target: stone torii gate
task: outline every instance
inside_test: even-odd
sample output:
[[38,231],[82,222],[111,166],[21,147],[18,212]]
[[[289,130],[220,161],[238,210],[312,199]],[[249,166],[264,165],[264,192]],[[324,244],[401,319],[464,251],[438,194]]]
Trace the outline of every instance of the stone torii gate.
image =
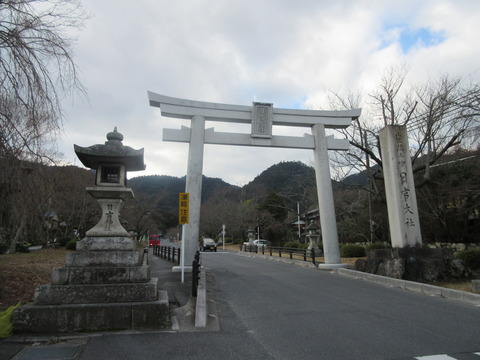
[[[328,150],[348,150],[349,142],[345,139],[336,139],[332,136],[326,136],[325,128],[347,128],[361,113],[361,108],[343,111],[328,111],[285,109],[274,108],[273,104],[254,102],[252,106],[248,106],[203,102],[169,97],[148,91],[150,106],[161,108],[161,116],[191,120],[191,128],[182,126],[181,129],[163,129],[163,141],[180,142],[189,142],[188,166],[185,192],[190,193],[190,214],[189,223],[184,225],[185,257],[185,264],[191,264],[198,247],[204,144],[310,149],[314,151],[314,162],[325,263],[320,266],[326,268],[342,267],[340,256],[332,187],[329,165]],[[212,121],[251,124],[251,134],[240,133],[216,132],[213,128],[205,129],[205,121]],[[311,128],[311,133],[301,137],[271,135],[273,125]]]

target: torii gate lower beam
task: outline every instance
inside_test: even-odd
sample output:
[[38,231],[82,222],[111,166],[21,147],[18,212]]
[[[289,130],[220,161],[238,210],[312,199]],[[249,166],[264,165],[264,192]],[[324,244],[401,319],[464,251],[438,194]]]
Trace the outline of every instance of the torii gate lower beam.
[[[189,151],[186,186],[186,192],[190,193],[190,221],[185,226],[184,238],[185,244],[185,264],[191,264],[198,247],[203,163],[204,144],[215,144],[249,146],[312,149],[314,153],[314,162],[325,263],[320,267],[327,268],[342,267],[341,263],[329,165],[328,150],[348,150],[349,144],[347,140],[336,139],[332,136],[326,137],[325,128],[347,128],[352,120],[360,116],[361,108],[345,111],[326,111],[283,109],[273,108],[272,104],[254,103],[252,107],[244,106],[202,102],[169,97],[150,92],[148,92],[150,105],[161,109],[162,116],[191,119],[191,129],[183,126],[180,130],[164,128],[163,141],[189,142]],[[211,129],[205,129],[205,120],[253,124],[251,134],[219,133]],[[277,136],[272,135],[272,125],[311,127],[312,135],[307,134],[303,137]]]

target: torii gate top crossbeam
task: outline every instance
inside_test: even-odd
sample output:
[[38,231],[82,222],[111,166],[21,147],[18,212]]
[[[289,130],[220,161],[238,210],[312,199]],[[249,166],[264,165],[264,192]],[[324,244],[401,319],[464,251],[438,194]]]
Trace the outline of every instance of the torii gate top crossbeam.
[[[175,98],[162,95],[148,91],[150,106],[160,107],[162,116],[177,118],[189,119],[196,115],[203,116],[205,120],[212,121],[243,123],[251,123],[252,119],[252,106],[236,105],[204,102]],[[345,128],[349,126],[352,120],[358,118],[361,113],[361,109],[357,109],[338,111],[303,110],[291,109],[273,108],[273,115],[272,124],[283,126],[311,127],[317,124],[322,124],[327,128]]]

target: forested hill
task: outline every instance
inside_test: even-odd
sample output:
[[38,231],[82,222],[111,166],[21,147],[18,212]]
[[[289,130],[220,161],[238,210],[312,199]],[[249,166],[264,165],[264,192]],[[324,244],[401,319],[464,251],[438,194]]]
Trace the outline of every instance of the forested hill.
[[[315,197],[315,173],[313,168],[301,162],[281,162],[270,167],[264,171],[253,180],[242,188],[231,185],[218,178],[203,177],[202,188],[202,203],[217,199],[226,198],[230,200],[253,199],[261,202],[270,192],[276,192],[292,207],[298,201],[304,201],[306,197]],[[128,186],[132,188],[138,201],[147,200],[155,204],[158,209],[166,211],[175,211],[178,207],[178,194],[185,191],[185,177],[180,178],[171,176],[159,175],[143,176],[133,178],[128,181]]]
[[[147,201],[155,204],[158,209],[166,211],[171,211],[176,212],[178,208],[178,199],[179,193],[185,192],[186,177],[177,177],[162,175],[153,175],[149,176],[142,176],[129,179],[128,186],[132,188],[136,197],[140,201]],[[240,192],[240,188],[229,184],[218,178],[212,178],[203,176],[202,183],[202,202],[205,202],[218,195],[235,196]]]
[[315,193],[315,173],[313,168],[299,161],[291,161],[289,162],[281,162],[270,167],[264,171],[252,181],[244,186],[244,190],[246,198],[252,198],[261,201],[270,193],[275,192],[283,198],[287,206],[291,208],[296,206],[296,201],[303,201],[308,196],[312,197],[312,189]]

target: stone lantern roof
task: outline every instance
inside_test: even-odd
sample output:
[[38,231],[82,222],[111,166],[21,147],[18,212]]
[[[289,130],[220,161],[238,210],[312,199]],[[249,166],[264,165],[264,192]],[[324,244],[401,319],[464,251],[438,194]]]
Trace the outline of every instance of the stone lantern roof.
[[87,147],[83,147],[76,145],[74,145],[75,152],[82,163],[85,166],[92,169],[97,169],[102,164],[108,163],[111,164],[119,164],[124,165],[126,171],[138,171],[145,170],[146,166],[144,163],[144,148],[137,150],[128,146],[124,146],[122,142],[123,138],[122,134],[118,132],[116,126],[115,129],[107,134],[107,141],[103,144],[98,144]]
[[313,220],[308,226],[306,229],[307,230],[311,233],[314,233],[320,229],[320,228]]

